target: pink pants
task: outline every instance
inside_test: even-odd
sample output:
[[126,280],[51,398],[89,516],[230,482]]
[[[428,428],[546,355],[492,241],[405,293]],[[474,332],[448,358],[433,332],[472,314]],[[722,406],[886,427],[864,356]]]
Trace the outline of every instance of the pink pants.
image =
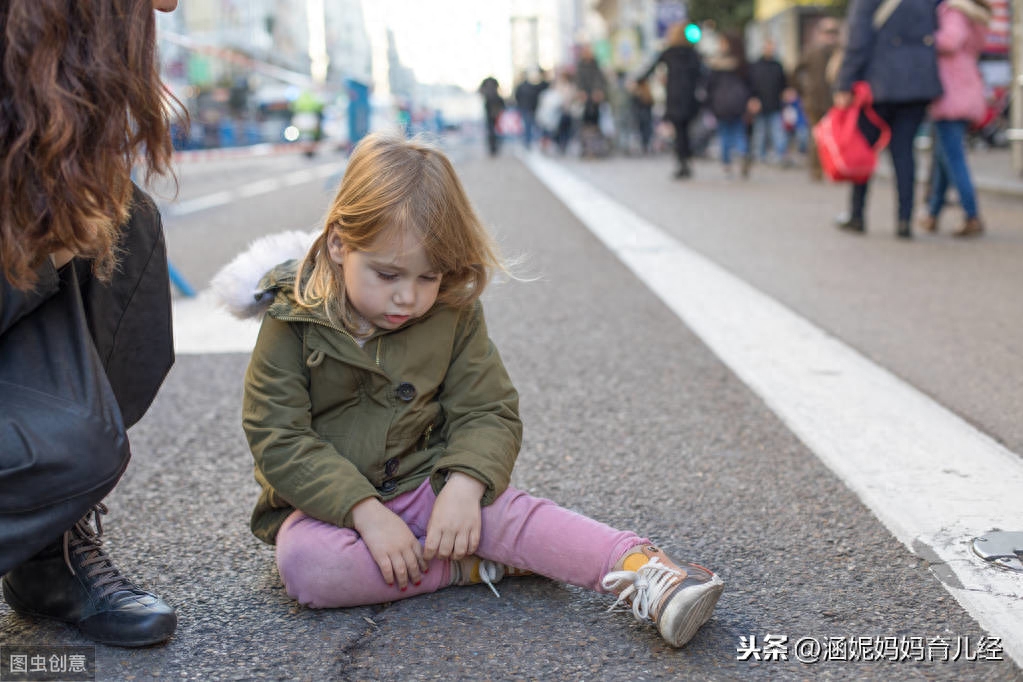
[[[630,548],[650,542],[632,532],[620,531],[558,506],[549,500],[533,497],[520,490],[509,488],[492,503],[482,508],[482,531],[477,556],[511,566],[526,569],[546,577],[602,592],[601,579]],[[433,559],[419,586],[409,584],[404,593],[395,585],[387,585],[368,549],[356,531],[317,520],[296,510],[286,520],[277,536],[276,555],[278,568],[288,594],[302,604],[316,608],[349,607],[381,603],[432,592],[449,585],[451,578],[450,561]],[[428,480],[417,489],[388,501],[385,505],[403,519],[422,543],[436,498]]]

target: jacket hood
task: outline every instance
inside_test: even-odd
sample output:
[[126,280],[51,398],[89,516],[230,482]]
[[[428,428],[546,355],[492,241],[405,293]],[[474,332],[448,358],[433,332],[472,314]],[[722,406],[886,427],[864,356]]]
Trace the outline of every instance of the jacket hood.
[[980,24],[987,25],[992,17],[992,12],[989,5],[985,2],[976,0],[945,0],[949,8],[959,10],[973,22]]
[[261,318],[273,302],[278,291],[292,292],[298,263],[304,257],[320,232],[289,231],[264,237],[251,243],[248,249],[240,254],[218,272],[211,281],[211,288],[219,304],[240,319]]

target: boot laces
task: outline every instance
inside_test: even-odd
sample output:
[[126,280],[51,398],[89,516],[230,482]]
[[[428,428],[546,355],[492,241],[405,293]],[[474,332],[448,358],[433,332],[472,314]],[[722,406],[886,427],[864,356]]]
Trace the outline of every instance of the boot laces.
[[642,621],[650,620],[650,610],[661,602],[666,593],[683,577],[683,573],[677,569],[662,563],[658,557],[654,557],[636,571],[614,571],[607,574],[602,581],[604,589],[614,592],[621,590],[617,599],[607,611],[613,611],[624,602],[631,603],[631,609],[636,619]]
[[[88,579],[95,589],[104,588],[98,593],[97,598],[102,598],[122,589],[133,590],[133,585],[123,577],[102,549],[102,533],[101,516],[109,512],[104,504],[97,504],[70,529],[64,533],[63,546],[65,563],[73,574],[77,573],[71,562],[72,556],[79,559],[80,570],[85,572],[84,578]],[[90,523],[90,517],[95,520],[95,531]]]

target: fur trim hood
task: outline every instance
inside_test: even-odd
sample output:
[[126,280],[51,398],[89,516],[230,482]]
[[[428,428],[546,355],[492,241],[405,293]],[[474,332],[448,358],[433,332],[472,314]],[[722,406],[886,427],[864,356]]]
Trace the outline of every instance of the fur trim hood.
[[989,23],[992,16],[992,12],[989,4],[984,0],[944,0],[950,9],[955,9],[961,12],[974,23],[985,25]]
[[290,289],[294,279],[296,263],[304,257],[321,231],[312,232],[290,231],[263,237],[251,243],[249,247],[221,269],[211,280],[211,289],[218,303],[238,319],[261,318],[274,300],[276,290],[285,287]]

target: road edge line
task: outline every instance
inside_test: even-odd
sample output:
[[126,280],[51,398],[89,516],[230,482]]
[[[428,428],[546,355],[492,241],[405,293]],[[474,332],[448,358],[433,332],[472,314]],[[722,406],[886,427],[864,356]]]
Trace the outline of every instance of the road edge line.
[[1023,519],[1023,463],[1019,457],[913,387],[799,315],[691,249],[554,162],[536,154],[523,154],[520,159],[549,190],[699,337],[874,514],[913,553],[940,564],[931,570],[942,585],[985,630],[1001,639],[1005,652],[1023,669],[1023,576],[986,565],[971,549],[971,539],[996,528],[1011,529]]

